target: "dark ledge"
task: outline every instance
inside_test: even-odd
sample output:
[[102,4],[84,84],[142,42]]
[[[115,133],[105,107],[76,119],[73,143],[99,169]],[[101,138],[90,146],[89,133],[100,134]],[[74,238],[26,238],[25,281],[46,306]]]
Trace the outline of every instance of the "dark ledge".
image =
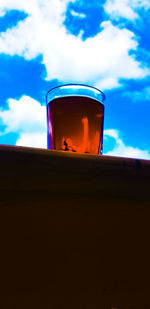
[[149,244],[150,234],[150,161],[102,156],[85,155],[63,152],[12,146],[0,146],[0,232],[1,259],[0,282],[1,291],[0,308],[31,309],[61,308],[68,309],[150,309],[149,287],[150,269],[150,248]]

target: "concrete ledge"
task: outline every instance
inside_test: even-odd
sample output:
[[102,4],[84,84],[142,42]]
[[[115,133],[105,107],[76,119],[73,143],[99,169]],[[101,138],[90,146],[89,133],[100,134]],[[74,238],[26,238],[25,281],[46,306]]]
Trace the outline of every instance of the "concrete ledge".
[[113,308],[124,309],[150,309],[149,290],[150,266],[150,248],[149,244],[150,234],[150,161],[99,156],[74,154],[48,150],[9,146],[0,146],[0,236],[1,253],[0,282],[1,291],[0,308],[42,308],[80,308],[109,309]]

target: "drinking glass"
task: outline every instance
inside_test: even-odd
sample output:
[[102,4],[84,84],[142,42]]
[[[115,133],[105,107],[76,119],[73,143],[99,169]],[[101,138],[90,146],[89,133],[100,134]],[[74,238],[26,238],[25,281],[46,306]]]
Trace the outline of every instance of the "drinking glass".
[[48,149],[59,150],[71,152],[83,153],[96,154],[102,154],[103,142],[103,134],[104,112],[104,106],[103,104],[105,97],[104,93],[98,89],[94,87],[86,85],[78,84],[68,84],[55,87],[49,90],[46,96],[47,110],[47,145]]

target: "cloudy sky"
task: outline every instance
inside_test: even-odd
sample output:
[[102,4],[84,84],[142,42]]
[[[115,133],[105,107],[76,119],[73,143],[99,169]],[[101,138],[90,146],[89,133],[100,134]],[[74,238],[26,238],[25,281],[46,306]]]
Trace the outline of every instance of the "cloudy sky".
[[70,82],[83,83],[97,87],[106,93],[104,129],[104,146],[103,153],[110,155],[141,158],[150,159],[150,54],[150,0],[54,0],[0,0],[0,144],[20,145],[46,148],[46,118],[45,95],[48,90],[54,86]]

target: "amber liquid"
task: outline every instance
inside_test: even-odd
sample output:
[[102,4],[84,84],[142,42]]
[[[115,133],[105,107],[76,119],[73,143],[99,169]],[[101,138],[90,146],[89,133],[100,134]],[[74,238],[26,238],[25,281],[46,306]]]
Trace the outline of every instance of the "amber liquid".
[[67,96],[65,97],[57,98],[49,102],[47,106],[48,135],[48,148],[51,149],[61,150],[74,152],[95,154],[102,153],[103,137],[103,128],[104,110],[104,106],[96,100],[87,97],[79,96]]

